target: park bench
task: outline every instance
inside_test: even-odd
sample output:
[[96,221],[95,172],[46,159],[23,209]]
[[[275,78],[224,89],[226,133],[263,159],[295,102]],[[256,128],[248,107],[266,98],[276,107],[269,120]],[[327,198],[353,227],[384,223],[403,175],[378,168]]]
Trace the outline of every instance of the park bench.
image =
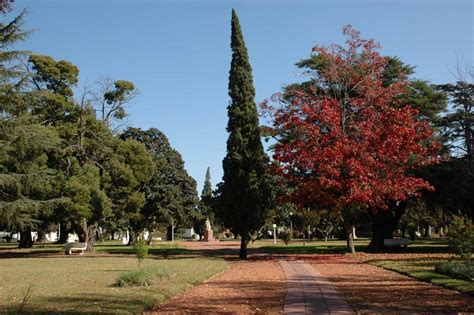
[[83,254],[84,252],[87,248],[87,243],[79,243],[75,242],[73,243],[66,243],[65,248],[65,254],[67,255],[71,255],[73,251],[77,251],[81,252],[78,254]]
[[407,247],[410,241],[408,238],[395,238],[393,239],[384,239],[384,246],[389,247]]

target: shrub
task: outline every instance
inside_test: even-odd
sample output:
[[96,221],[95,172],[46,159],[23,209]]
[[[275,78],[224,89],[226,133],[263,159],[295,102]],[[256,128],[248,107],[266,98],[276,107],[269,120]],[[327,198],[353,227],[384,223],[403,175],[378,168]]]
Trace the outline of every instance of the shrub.
[[474,281],[474,265],[462,262],[446,262],[440,263],[435,265],[435,271],[438,273],[443,274],[459,279],[471,281]]
[[469,263],[471,262],[471,258],[474,246],[474,226],[471,220],[467,220],[465,221],[463,217],[457,217],[456,215],[450,225],[450,229],[448,235],[448,241],[450,246],[453,251],[457,254],[464,260]]
[[153,284],[154,282],[159,281],[163,278],[169,277],[169,272],[165,270],[154,270],[149,268],[147,269],[140,269],[132,271],[127,272],[120,274],[115,283],[115,286],[119,287],[132,286],[148,286]]
[[134,245],[133,248],[136,254],[138,262],[138,266],[140,267],[141,263],[148,255],[148,247],[145,241],[146,240],[141,239],[134,241]]

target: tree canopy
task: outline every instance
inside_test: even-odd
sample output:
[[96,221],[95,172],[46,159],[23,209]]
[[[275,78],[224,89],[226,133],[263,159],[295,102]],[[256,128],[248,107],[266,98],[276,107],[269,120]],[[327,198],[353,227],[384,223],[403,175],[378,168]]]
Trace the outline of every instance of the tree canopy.
[[298,90],[289,98],[284,94],[274,95],[275,104],[263,103],[263,109],[270,116],[274,133],[279,141],[274,147],[274,158],[278,163],[278,172],[296,188],[290,199],[306,207],[317,206],[331,207],[342,214],[348,240],[348,249],[354,252],[351,232],[357,212],[371,209],[377,211],[386,209],[391,201],[404,200],[420,191],[432,187],[425,180],[408,175],[407,171],[419,166],[436,163],[439,147],[433,139],[433,131],[426,121],[418,119],[419,111],[403,102],[400,98],[407,85],[405,73],[398,73],[398,80],[391,84],[385,84],[383,75],[388,61],[378,53],[379,45],[375,41],[362,39],[359,32],[348,26],[343,31],[348,37],[345,48],[335,44],[328,48],[316,46],[313,50],[318,64],[311,73],[310,93]]

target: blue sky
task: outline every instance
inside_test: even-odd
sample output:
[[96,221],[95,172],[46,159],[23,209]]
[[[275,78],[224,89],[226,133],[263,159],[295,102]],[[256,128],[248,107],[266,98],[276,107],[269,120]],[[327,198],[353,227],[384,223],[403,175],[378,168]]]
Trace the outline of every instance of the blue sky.
[[210,165],[213,185],[222,179],[222,160],[225,154],[227,134],[225,128],[227,121],[226,107],[229,101],[227,93],[228,73],[230,65],[230,17],[232,8],[236,9],[240,19],[254,72],[254,82],[257,93],[256,102],[269,97],[284,85],[302,79],[294,63],[309,56],[312,47],[317,44],[341,43],[344,39],[341,34],[342,25],[351,24],[362,32],[363,37],[376,39],[383,45],[383,54],[399,56],[404,62],[417,66],[415,77],[438,83],[453,81],[453,77],[450,72],[458,61],[472,63],[473,49],[473,3],[468,0],[401,0],[397,1],[379,0],[329,0],[323,1],[285,0],[155,0],[17,0],[14,5],[16,11],[27,7],[29,11],[26,28],[35,30],[31,38],[19,47],[69,61],[80,67],[80,86],[93,83],[102,76],[133,81],[141,93],[137,101],[128,108],[130,124],[142,128],[157,127],[168,136],[172,145],[182,154],[187,170],[197,181],[200,192],[206,169]]

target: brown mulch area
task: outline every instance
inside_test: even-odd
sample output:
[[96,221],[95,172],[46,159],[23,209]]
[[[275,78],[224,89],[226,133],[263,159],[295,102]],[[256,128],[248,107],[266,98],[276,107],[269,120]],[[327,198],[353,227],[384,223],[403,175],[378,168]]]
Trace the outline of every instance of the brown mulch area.
[[226,271],[178,296],[172,298],[152,312],[146,314],[181,314],[186,313],[199,314],[222,313],[245,314],[261,313],[268,314],[281,314],[283,310],[286,287],[285,277],[277,261],[266,259],[251,259],[247,261],[232,261]]
[[330,281],[340,294],[360,313],[421,313],[425,314],[442,313],[474,312],[474,299],[466,295],[434,285],[416,280],[398,273],[365,263],[363,261],[378,259],[400,259],[428,257],[428,255],[413,254],[412,256],[405,254],[401,255],[393,254],[376,255],[366,254],[356,255],[325,255],[297,256],[309,263]]

